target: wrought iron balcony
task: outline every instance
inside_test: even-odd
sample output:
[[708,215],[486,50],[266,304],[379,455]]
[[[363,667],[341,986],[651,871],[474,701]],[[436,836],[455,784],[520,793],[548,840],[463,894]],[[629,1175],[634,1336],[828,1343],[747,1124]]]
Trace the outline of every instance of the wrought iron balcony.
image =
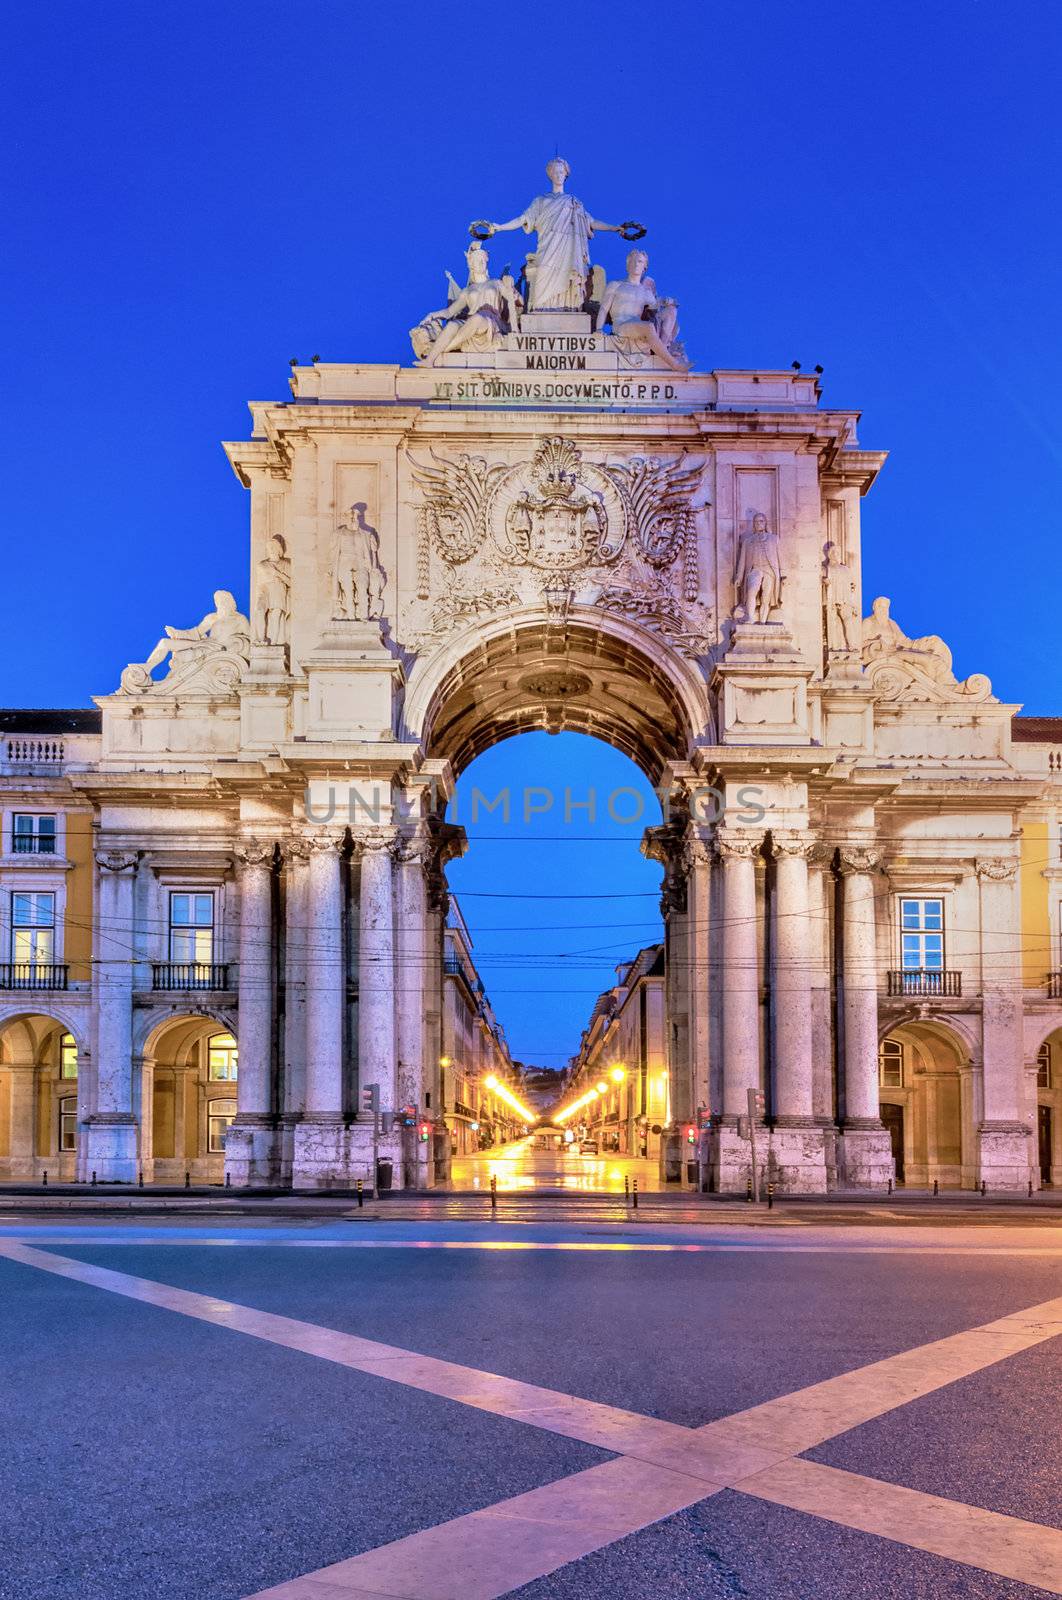
[[1048,997],[1052,999],[1062,999],[1062,970],[1049,973],[1047,977],[1047,983]]
[[941,969],[914,969],[910,970],[890,970],[887,975],[887,992],[890,997],[959,997],[962,991],[961,972]]
[[33,962],[0,963],[0,990],[66,990],[68,986],[68,966],[64,964],[45,964]]
[[229,989],[229,963],[177,963],[152,963],[152,987],[154,991],[175,992],[211,990],[222,991]]
[[57,841],[55,834],[30,834],[14,833],[12,837],[12,853],[55,854]]

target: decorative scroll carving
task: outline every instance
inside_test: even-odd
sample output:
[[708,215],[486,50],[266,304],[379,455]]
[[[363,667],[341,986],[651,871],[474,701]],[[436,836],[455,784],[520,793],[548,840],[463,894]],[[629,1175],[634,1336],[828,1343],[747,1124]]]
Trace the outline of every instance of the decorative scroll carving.
[[933,705],[949,705],[966,702],[999,703],[992,694],[990,680],[984,674],[974,674],[961,682],[954,676],[950,649],[937,635],[910,639],[889,614],[890,600],[879,596],[873,602],[871,615],[862,624],[862,660],[873,689],[881,700],[905,703],[923,702]]
[[763,842],[762,835],[745,833],[727,829],[717,829],[714,838],[714,847],[718,858],[724,863],[728,860],[757,860],[760,856]]
[[789,833],[772,831],[770,843],[772,856],[776,859],[785,856],[801,859],[810,860],[816,843],[812,835],[798,832]]
[[[629,517],[641,556],[656,570],[669,566],[686,546],[694,531],[694,507],[692,498],[701,481],[704,461],[691,462],[684,456],[671,462],[637,456],[625,464],[607,466],[605,470],[627,502]],[[696,600],[696,590],[690,595],[687,582],[685,598]]]
[[[215,591],[214,608],[195,628],[181,629],[167,626],[163,636],[143,663],[130,663],[121,674],[120,691],[132,695],[188,693],[229,694],[237,687],[250,660],[250,621],[238,609],[234,596],[229,591]],[[152,672],[169,656],[168,673],[160,680],[153,679]]]
[[1013,880],[1017,874],[1019,863],[1013,858],[978,858],[975,869],[979,879],[983,881],[998,882],[1005,882]]
[[275,855],[275,847],[273,843],[254,838],[240,839],[234,847],[234,855],[238,863],[247,868],[271,868]]
[[139,852],[134,850],[125,850],[117,848],[98,851],[95,856],[96,864],[101,871],[117,875],[126,872],[134,871],[137,867],[139,860]]
[[880,870],[883,858],[880,850],[871,846],[841,846],[838,850],[838,870],[842,876],[857,874],[862,875],[872,874]]
[[443,459],[431,452],[431,464],[419,463],[409,456],[415,481],[425,495],[424,512],[431,539],[441,558],[449,565],[462,565],[478,552],[486,539],[488,500],[493,487],[509,470],[503,463],[489,466],[483,458],[463,454],[454,459]]
[[602,610],[628,617],[642,627],[661,634],[683,654],[694,657],[706,654],[714,645],[717,637],[712,609],[698,604],[693,612],[679,605],[667,584],[658,579],[655,583],[638,589],[611,584],[601,591],[595,603]]

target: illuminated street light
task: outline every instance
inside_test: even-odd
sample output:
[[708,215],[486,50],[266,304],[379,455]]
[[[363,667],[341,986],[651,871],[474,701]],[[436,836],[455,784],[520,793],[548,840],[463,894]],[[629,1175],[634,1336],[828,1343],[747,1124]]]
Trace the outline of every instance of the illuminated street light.
[[613,1081],[618,1084],[623,1082],[626,1077],[626,1068],[621,1064],[617,1064],[610,1069],[610,1076]]
[[554,1114],[552,1120],[554,1124],[562,1123],[566,1121],[577,1111],[599,1096],[600,1091],[596,1088],[591,1088],[581,1097],[570,1104],[561,1111]]
[[523,1122],[530,1124],[537,1120],[534,1115],[495,1075],[491,1074],[484,1080],[485,1086],[517,1112]]
[[596,1085],[596,1091],[598,1095],[604,1095],[607,1091],[608,1085],[604,1080],[600,1080]]

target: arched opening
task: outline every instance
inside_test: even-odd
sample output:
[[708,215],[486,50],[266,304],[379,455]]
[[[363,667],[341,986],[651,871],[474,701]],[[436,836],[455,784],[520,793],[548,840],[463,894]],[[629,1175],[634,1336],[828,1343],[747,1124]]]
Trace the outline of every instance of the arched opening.
[[225,1019],[197,1014],[174,1017],[157,1025],[146,1040],[143,1056],[143,1104],[151,1107],[150,1140],[143,1138],[145,1159],[151,1158],[154,1182],[180,1184],[189,1173],[193,1182],[223,1183],[225,1136],[237,1110],[238,1048],[236,1036]]
[[[559,1188],[623,1190],[624,1173],[656,1179],[656,1141],[648,1131],[649,1101],[661,1099],[659,1080],[667,1062],[663,1034],[664,933],[660,908],[660,866],[641,852],[643,833],[661,823],[660,799],[632,757],[599,739],[538,731],[495,740],[463,770],[446,817],[468,833],[468,851],[449,865],[440,1083],[453,1160],[452,1177],[458,1187]],[[594,1096],[574,1120],[553,1120],[582,1078],[608,1076],[608,1093]],[[647,948],[660,1002],[649,1007],[637,983],[623,981]]]
[[1035,1054],[1035,1115],[1033,1130],[1036,1143],[1034,1159],[1041,1187],[1062,1187],[1062,1027],[1057,1027],[1042,1041]]
[[45,1172],[52,1181],[71,1181],[75,1178],[81,1113],[79,1106],[79,1049],[77,1039],[65,1022],[45,1014],[26,1014],[0,1022],[0,1176],[10,1181],[42,1181]]
[[972,1077],[968,1058],[961,1040],[943,1024],[918,1021],[896,1025],[879,1043],[879,1094],[882,1119],[891,1137],[898,1181],[913,1187],[974,1187],[976,1174]]

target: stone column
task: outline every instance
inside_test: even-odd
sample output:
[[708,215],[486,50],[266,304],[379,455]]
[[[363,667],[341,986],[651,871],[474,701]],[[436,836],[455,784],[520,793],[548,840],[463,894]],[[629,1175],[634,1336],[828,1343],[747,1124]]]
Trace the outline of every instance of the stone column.
[[100,1182],[135,1182],[137,1174],[137,1126],[132,1107],[132,1002],[135,953],[134,884],[139,855],[134,851],[111,849],[97,853],[96,1011],[97,1033],[95,1056],[96,1088],[94,1109],[87,1120],[86,1165],[89,1178],[94,1170]]
[[881,1124],[878,1073],[878,1020],[876,912],[876,875],[880,862],[879,853],[867,846],[843,847],[839,852],[839,868],[843,881],[843,1056],[844,1092],[843,1145],[844,1183],[853,1188],[884,1188],[894,1171],[888,1135]]
[[249,838],[238,843],[235,853],[240,872],[239,997],[238,1045],[237,1116],[226,1137],[225,1164],[226,1178],[236,1187],[276,1183],[279,1175],[277,1153],[277,1125],[273,1094],[273,975],[274,959],[272,889],[275,849],[273,843]]
[[773,832],[770,846],[775,864],[775,886],[772,934],[772,992],[775,1087],[774,1105],[775,1125],[771,1143],[775,1181],[783,1192],[806,1193],[826,1192],[824,1139],[814,1118],[811,973],[814,935],[809,916],[808,858],[814,842],[808,834]]
[[374,1084],[379,1086],[381,1109],[394,1110],[397,1096],[393,878],[394,832],[383,829],[359,835],[358,841],[361,857],[361,881],[359,905],[359,974],[358,1071],[359,1091]]
[[710,845],[692,830],[684,844],[683,859],[687,889],[687,957],[689,968],[690,1037],[689,1042],[692,1088],[692,1108],[695,1114],[700,1107],[715,1113],[723,1108],[711,1102],[709,1073],[710,1057],[709,996],[709,928],[712,858]]
[[428,962],[429,940],[426,872],[433,852],[430,840],[418,833],[402,841],[398,851],[397,889],[399,945],[396,981],[397,1015],[397,1106],[413,1104],[420,1113],[425,1077],[425,1042],[428,1005]]
[[285,941],[284,960],[283,1075],[279,1137],[279,1182],[291,1182],[294,1148],[294,1130],[305,1111],[306,1057],[306,1009],[309,943],[308,934],[308,885],[310,849],[303,835],[293,832],[284,843],[285,871],[283,884]]
[[729,829],[718,829],[714,840],[723,880],[722,913],[722,1029],[723,1090],[722,1119],[716,1135],[715,1187],[718,1191],[744,1193],[751,1166],[750,1141],[738,1137],[738,1119],[748,1115],[748,1089],[760,1090],[759,946],[756,882],[756,864],[762,841],[760,836]]
[[1023,1054],[1023,1008],[1021,980],[1021,916],[1016,857],[981,858],[976,862],[980,907],[983,1119],[978,1129],[979,1180],[994,1191],[1025,1190],[1037,1154],[1026,1115]]
[[343,1122],[343,1058],[346,987],[342,892],[343,836],[320,829],[305,834],[309,855],[305,909],[307,922],[306,1064],[305,1115],[294,1131],[293,1188],[326,1188],[346,1185],[349,1178]]

